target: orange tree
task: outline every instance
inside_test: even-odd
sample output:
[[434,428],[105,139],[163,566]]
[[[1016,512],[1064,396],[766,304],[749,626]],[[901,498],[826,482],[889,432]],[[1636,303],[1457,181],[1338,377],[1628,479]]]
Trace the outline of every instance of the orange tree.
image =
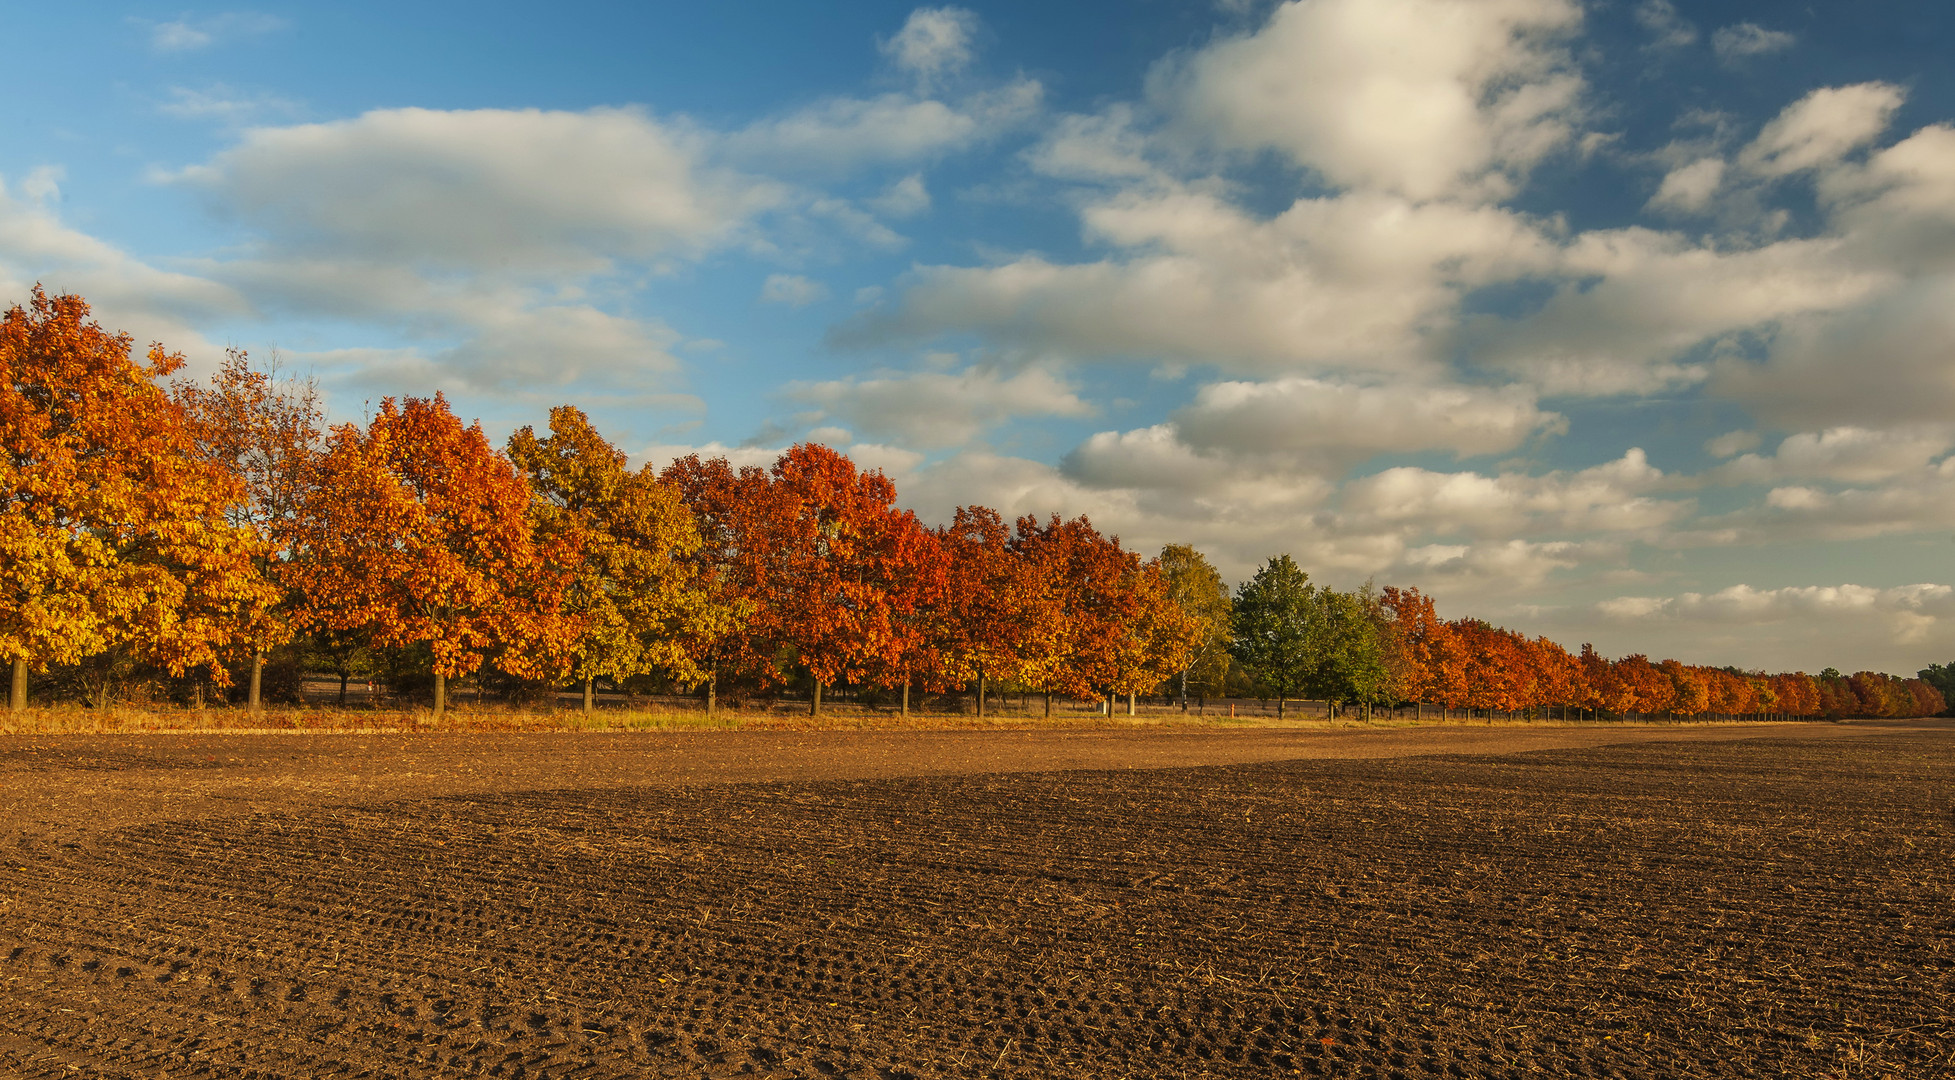
[[881,472],[859,472],[849,459],[824,446],[803,443],[786,451],[767,472],[749,466],[735,472],[724,459],[675,461],[664,473],[700,520],[707,573],[725,597],[749,604],[752,614],[740,632],[729,635],[708,663],[725,663],[751,677],[764,688],[786,682],[788,669],[800,667],[812,680],[811,712],[818,713],[823,689],[838,682],[896,682],[921,651],[928,629],[920,614],[931,597],[937,546],[912,513],[894,508],[895,486]]
[[1417,589],[1386,586],[1381,591],[1378,601],[1389,628],[1385,642],[1390,691],[1400,700],[1418,703],[1443,701],[1443,669],[1447,628],[1437,617],[1434,602]]
[[387,399],[364,431],[351,423],[332,429],[301,516],[285,578],[305,596],[304,622],[327,629],[364,631],[381,647],[403,648],[423,644],[431,649],[437,717],[445,710],[447,679],[478,670],[492,652],[501,668],[517,676],[548,679],[563,669],[575,625],[560,613],[567,567],[577,556],[560,537],[539,539],[531,529],[529,487],[509,461],[489,444],[478,424],[464,427],[439,393],[434,399]]
[[769,544],[776,556],[775,586],[769,599],[783,644],[789,646],[813,681],[811,712],[818,713],[822,689],[838,682],[859,682],[895,671],[925,631],[910,617],[929,594],[927,587],[937,546],[912,512],[895,509],[895,486],[879,471],[859,472],[847,457],[819,444],[802,444],[785,451],[771,470],[777,497],[770,501]]
[[1164,679],[1168,670],[1150,649],[1156,624],[1182,626],[1187,620],[1165,610],[1150,611],[1150,604],[1170,604],[1158,571],[1147,571],[1136,554],[1123,548],[1116,537],[1102,535],[1085,516],[1063,521],[1056,513],[1043,523],[1028,515],[1016,521],[1011,549],[1021,563],[1025,629],[1017,679],[1049,695],[1057,693],[1078,697],[1131,693]]
[[661,483],[650,467],[629,471],[625,455],[603,439],[580,410],[567,405],[551,409],[548,436],[540,437],[527,425],[509,440],[509,457],[526,475],[538,499],[534,507],[539,535],[579,554],[566,586],[563,613],[573,627],[571,671],[583,684],[585,712],[592,710],[595,679],[620,680],[662,669],[683,683],[697,684],[707,677],[696,659],[700,647],[730,630],[742,614],[739,608],[716,602],[697,574],[701,536],[675,487]]
[[746,619],[731,632],[699,643],[690,653],[705,670],[707,712],[714,712],[720,675],[744,676],[764,690],[776,684],[779,674],[774,647],[766,623],[769,614],[760,602],[770,591],[774,562],[763,541],[763,522],[771,515],[769,505],[776,494],[766,471],[750,466],[735,470],[725,458],[702,459],[691,454],[666,466],[659,478],[673,488],[693,516],[701,546],[688,558],[694,579],[715,605],[746,612]]
[[[155,381],[183,366],[181,357],[154,345],[144,365],[131,360],[132,338],[103,330],[79,296],[49,297],[37,286],[27,307],[15,306],[0,317],[0,561],[9,569],[0,590],[0,653],[12,658],[12,707],[25,707],[28,670],[123,650],[180,674],[193,667],[208,666],[214,680],[227,680],[219,657],[276,593],[253,567],[261,546],[224,518],[242,495],[235,481],[198,453],[186,416]],[[105,676],[97,696],[108,694]]]
[[1027,641],[1035,625],[1026,606],[1036,599],[1022,559],[1010,548],[1011,530],[995,510],[981,506],[961,506],[954,509],[952,522],[936,533],[944,562],[944,585],[933,626],[936,669],[948,686],[975,684],[977,716],[985,715],[988,680],[1021,678]]

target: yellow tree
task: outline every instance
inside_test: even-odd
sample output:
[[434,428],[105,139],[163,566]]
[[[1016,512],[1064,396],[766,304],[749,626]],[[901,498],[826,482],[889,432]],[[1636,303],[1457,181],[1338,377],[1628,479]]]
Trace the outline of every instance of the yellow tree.
[[620,680],[662,668],[683,683],[705,681],[700,648],[735,628],[743,607],[716,602],[698,575],[701,540],[692,515],[673,486],[664,484],[650,467],[629,471],[626,456],[602,438],[582,411],[567,405],[551,409],[548,436],[539,438],[527,425],[509,440],[508,455],[526,475],[538,499],[534,507],[539,535],[560,538],[559,543],[579,553],[565,592],[564,614],[574,625],[571,672],[583,683],[585,712],[592,710],[595,679]]
[[1229,663],[1231,600],[1227,584],[1205,556],[1191,545],[1175,544],[1165,546],[1156,560],[1172,600],[1192,622],[1194,632],[1187,662],[1176,669],[1181,709],[1187,711],[1190,678],[1205,692],[1220,690],[1226,679]]
[[[313,469],[320,447],[322,418],[315,387],[308,381],[278,381],[276,360],[270,372],[253,367],[245,350],[231,348],[222,367],[207,383],[180,381],[173,387],[173,397],[185,410],[200,452],[213,466],[233,476],[243,496],[226,511],[229,523],[255,540],[257,571],[264,580],[277,581],[289,538],[311,486]],[[282,602],[236,613],[230,630],[248,652],[251,664],[247,703],[252,712],[261,708],[262,672],[267,651],[293,639],[293,604]]]
[[125,649],[177,674],[205,664],[220,683],[227,678],[219,660],[242,619],[275,599],[275,592],[252,565],[260,551],[253,537],[224,519],[242,496],[237,483],[198,453],[187,417],[156,382],[183,365],[182,357],[153,345],[145,365],[131,360],[132,338],[103,330],[77,295],[49,297],[37,286],[27,307],[13,306],[0,319],[0,561],[9,570],[0,586],[0,652],[12,658],[12,707],[25,707],[28,670]]
[[1158,558],[1140,566],[1122,579],[1123,600],[1130,613],[1126,623],[1126,633],[1116,637],[1111,645],[1112,689],[1128,696],[1128,715],[1134,715],[1136,694],[1157,686],[1176,671],[1186,672],[1203,638],[1210,631],[1176,601]]
[[539,679],[553,677],[570,651],[575,622],[561,615],[563,592],[575,554],[560,537],[539,539],[532,530],[529,487],[509,461],[489,444],[478,424],[464,427],[439,393],[434,399],[386,399],[365,431],[351,424],[333,428],[294,535],[293,558],[285,567],[286,579],[306,597],[301,621],[327,629],[364,631],[381,647],[430,646],[437,718],[446,708],[446,680],[478,670],[491,651],[510,674]]

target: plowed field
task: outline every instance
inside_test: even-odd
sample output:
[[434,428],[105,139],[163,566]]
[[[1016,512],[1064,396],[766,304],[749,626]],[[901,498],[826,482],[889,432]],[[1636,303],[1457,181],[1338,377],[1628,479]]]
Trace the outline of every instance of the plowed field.
[[0,1075],[28,1077],[1509,1077],[1955,1076],[1955,730],[1927,727],[1830,739],[1658,742],[1501,755],[1270,761],[1173,768],[578,786],[475,784],[449,795],[323,800],[315,794],[124,822],[112,806],[134,782],[186,784],[225,762],[156,745],[5,744],[0,780],[16,789],[101,769],[101,825],[43,829],[14,818],[0,855]]

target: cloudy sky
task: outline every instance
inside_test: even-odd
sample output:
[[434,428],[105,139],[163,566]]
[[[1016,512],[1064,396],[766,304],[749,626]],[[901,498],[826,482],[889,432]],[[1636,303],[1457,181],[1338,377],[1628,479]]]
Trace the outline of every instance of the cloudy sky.
[[1955,14],[1916,0],[1814,5],[1554,0],[1078,0],[1067,2],[982,4],[279,4],[252,9],[42,4],[10,12],[0,147],[0,301],[18,302],[35,282],[88,297],[105,323],[184,351],[205,370],[229,343],[317,376],[342,420],[384,395],[443,392],[498,435],[573,401],[643,461],[700,449],[758,462],[800,439],[824,441],[892,474],[907,503],[934,521],[966,501],[1018,512],[1085,513],[1135,547],[1194,542],[1234,581],[1285,550],[1324,582],[1420,585],[1451,615],[1472,614],[1569,643],[1718,664],[1904,671],[1955,658],[1955,74]]

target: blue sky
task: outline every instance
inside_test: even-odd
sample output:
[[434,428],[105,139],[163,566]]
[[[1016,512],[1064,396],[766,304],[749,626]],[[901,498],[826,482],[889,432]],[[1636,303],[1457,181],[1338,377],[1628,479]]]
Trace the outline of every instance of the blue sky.
[[1195,542],[1234,580],[1284,550],[1326,582],[1418,584],[1443,607],[1577,643],[1722,665],[1907,670],[1955,656],[1955,178],[1955,15],[1938,5],[1402,0],[1122,3],[627,5],[40,6],[11,14],[0,169],[0,300],[20,300],[34,281],[89,297],[105,323],[182,350],[206,370],[230,343],[317,375],[337,419],[357,419],[381,395],[440,391],[499,435],[570,400],[643,461],[698,449],[760,463],[802,438],[831,442],[895,478],[906,502],[934,520],[967,501],[1019,512],[1086,513],[1139,548]]

